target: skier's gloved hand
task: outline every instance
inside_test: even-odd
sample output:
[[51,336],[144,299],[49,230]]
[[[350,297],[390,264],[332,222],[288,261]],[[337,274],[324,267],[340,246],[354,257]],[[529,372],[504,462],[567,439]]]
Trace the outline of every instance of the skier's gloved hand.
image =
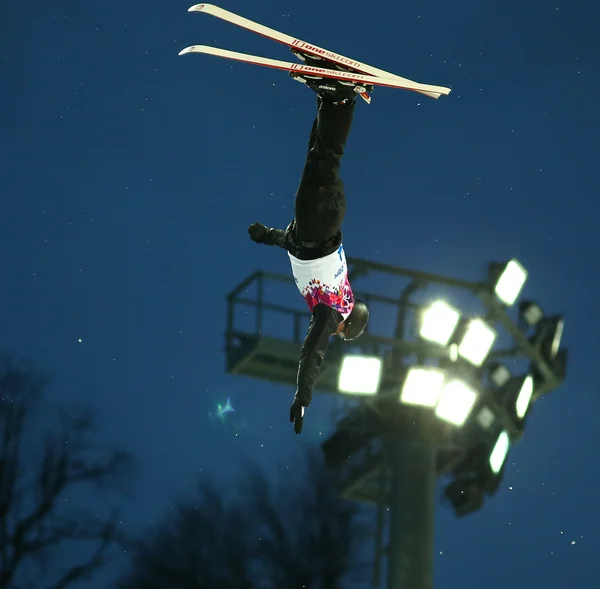
[[253,242],[260,243],[264,243],[264,239],[267,234],[269,230],[267,227],[259,223],[256,222],[248,227],[248,233]]
[[298,400],[294,400],[294,401],[290,409],[290,420],[294,425],[294,430],[296,434],[300,434],[302,430],[304,412],[305,408]]

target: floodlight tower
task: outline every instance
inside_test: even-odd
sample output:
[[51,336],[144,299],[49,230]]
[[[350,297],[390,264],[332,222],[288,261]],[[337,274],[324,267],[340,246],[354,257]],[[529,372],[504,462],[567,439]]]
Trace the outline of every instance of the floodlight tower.
[[[350,427],[343,419],[334,435],[323,446],[329,465],[340,473],[346,496],[360,498],[374,491],[374,477],[379,479],[379,488],[372,500],[389,510],[387,589],[433,589],[434,522],[436,481],[441,474],[451,479],[443,494],[459,518],[482,507],[486,495],[493,495],[499,488],[511,443],[520,438],[533,400],[557,387],[565,377],[566,350],[559,350],[564,322],[560,316],[545,317],[539,306],[529,301],[520,304],[519,327],[512,322],[509,313],[525,284],[528,274],[517,260],[501,264],[492,264],[486,281],[471,283],[399,269],[394,272],[412,278],[399,301],[399,326],[394,353],[382,356],[345,356],[340,365],[338,391],[362,400],[354,409]],[[483,302],[484,317],[468,317],[442,299],[425,306],[411,303],[411,295],[432,282],[470,292]],[[348,474],[347,463],[353,460],[343,448],[349,448],[352,454],[373,453],[368,447],[377,437],[380,441],[379,462],[367,459]],[[528,367],[525,373],[514,375],[497,359],[507,357],[527,359]],[[514,345],[507,350],[493,350],[502,327],[512,338]],[[411,341],[406,329],[406,317],[412,312],[415,317],[414,328],[418,341]],[[368,263],[373,270],[382,269],[378,264]]]
[[[378,293],[356,291],[372,308],[372,325],[376,324],[376,304],[387,305],[398,315],[394,337],[376,335],[371,328],[353,345],[354,353],[348,354],[347,344],[334,339],[317,383],[317,391],[338,393],[350,400],[351,407],[336,426],[334,434],[322,444],[326,462],[338,475],[341,493],[347,498],[374,504],[378,507],[374,586],[380,586],[379,563],[387,554],[387,589],[433,589],[433,554],[436,481],[441,477],[448,479],[443,495],[458,517],[477,511],[500,487],[510,446],[521,437],[533,402],[559,386],[565,378],[567,351],[560,348],[564,322],[560,315],[547,316],[537,302],[526,300],[515,306],[528,276],[518,260],[490,264],[486,278],[476,283],[364,260],[348,258],[353,285],[358,286],[357,277],[379,272],[409,280],[397,299]],[[307,311],[264,301],[268,293],[277,291],[274,281],[295,288],[292,278],[256,271],[229,294],[226,339],[227,371],[294,386]],[[474,317],[443,300],[414,300],[435,285],[468,293],[482,304],[483,312]],[[293,335],[291,342],[269,333],[269,328],[284,326],[284,316],[292,317]],[[245,307],[242,319],[248,320],[247,306],[257,309],[253,328],[238,326],[236,317],[237,308]],[[512,374],[505,359],[521,359],[525,371]],[[506,349],[495,349],[502,333],[513,342]],[[265,322],[266,312],[280,315],[276,321]],[[287,295],[277,294],[277,301],[290,299]],[[389,324],[391,313],[385,313],[385,324]],[[254,299],[248,294],[255,289]]]

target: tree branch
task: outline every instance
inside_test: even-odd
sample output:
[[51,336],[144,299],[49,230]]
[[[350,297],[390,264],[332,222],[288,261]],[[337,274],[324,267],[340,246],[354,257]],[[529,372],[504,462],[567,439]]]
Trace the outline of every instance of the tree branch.
[[[11,589],[26,561],[42,557],[52,549],[70,541],[99,541],[88,561],[70,567],[49,589],[64,589],[79,581],[89,579],[94,572],[105,563],[108,549],[121,539],[115,513],[105,521],[85,515],[67,516],[58,512],[59,500],[77,484],[90,484],[98,488],[112,486],[132,465],[130,454],[113,450],[103,461],[90,456],[96,453],[89,439],[92,421],[88,413],[59,413],[59,429],[56,434],[44,436],[40,460],[34,468],[23,465],[20,453],[23,447],[29,448],[32,444],[27,436],[38,432],[38,424],[28,426],[27,417],[36,412],[45,381],[28,372],[6,363],[0,367],[0,588]],[[20,515],[17,506],[33,504],[25,515]],[[36,473],[30,482],[28,475],[31,471]],[[32,569],[26,564],[25,571]]]
[[73,566],[69,569],[54,583],[47,588],[49,589],[65,589],[76,582],[89,580],[92,574],[102,567],[106,562],[106,554],[113,542],[117,524],[116,517],[112,517],[106,524],[99,537],[100,543],[87,561],[83,564]]

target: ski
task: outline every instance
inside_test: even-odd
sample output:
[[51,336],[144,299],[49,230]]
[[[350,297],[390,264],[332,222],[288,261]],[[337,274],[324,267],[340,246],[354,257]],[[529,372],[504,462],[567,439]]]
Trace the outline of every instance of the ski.
[[197,45],[184,48],[178,55],[190,53],[202,53],[266,67],[287,71],[294,75],[299,75],[303,74],[375,85],[380,86],[412,90],[423,93],[427,92],[431,94],[442,94],[444,88],[436,86],[421,84],[403,78],[397,79],[366,75],[352,71],[327,69],[303,64],[282,61],[203,45]]
[[[389,72],[347,57],[270,28],[212,4],[199,4],[189,7],[188,12],[204,12],[260,35],[307,54],[325,59],[345,68],[350,68],[362,74],[402,81],[405,85],[395,87],[409,89],[437,99],[442,95],[448,95],[452,89],[440,86],[432,86],[418,83]],[[427,90],[423,88],[436,88],[436,90]]]

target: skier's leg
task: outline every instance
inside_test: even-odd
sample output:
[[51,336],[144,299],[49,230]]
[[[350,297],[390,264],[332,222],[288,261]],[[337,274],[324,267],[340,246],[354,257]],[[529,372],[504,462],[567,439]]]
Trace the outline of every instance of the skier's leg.
[[309,144],[309,149],[302,176],[296,195],[295,212],[298,240],[305,242],[317,242],[327,240],[339,231],[345,215],[346,203],[344,188],[340,175],[340,166],[353,118],[355,105],[354,101],[342,104],[335,104],[329,100],[318,97],[318,112],[312,128]]
[[[308,158],[312,149],[314,148],[317,139],[318,125],[318,117],[316,115],[312,126],[308,144],[308,148],[306,158]],[[320,105],[320,97],[317,97],[317,104]],[[318,106],[317,109],[318,112]]]

